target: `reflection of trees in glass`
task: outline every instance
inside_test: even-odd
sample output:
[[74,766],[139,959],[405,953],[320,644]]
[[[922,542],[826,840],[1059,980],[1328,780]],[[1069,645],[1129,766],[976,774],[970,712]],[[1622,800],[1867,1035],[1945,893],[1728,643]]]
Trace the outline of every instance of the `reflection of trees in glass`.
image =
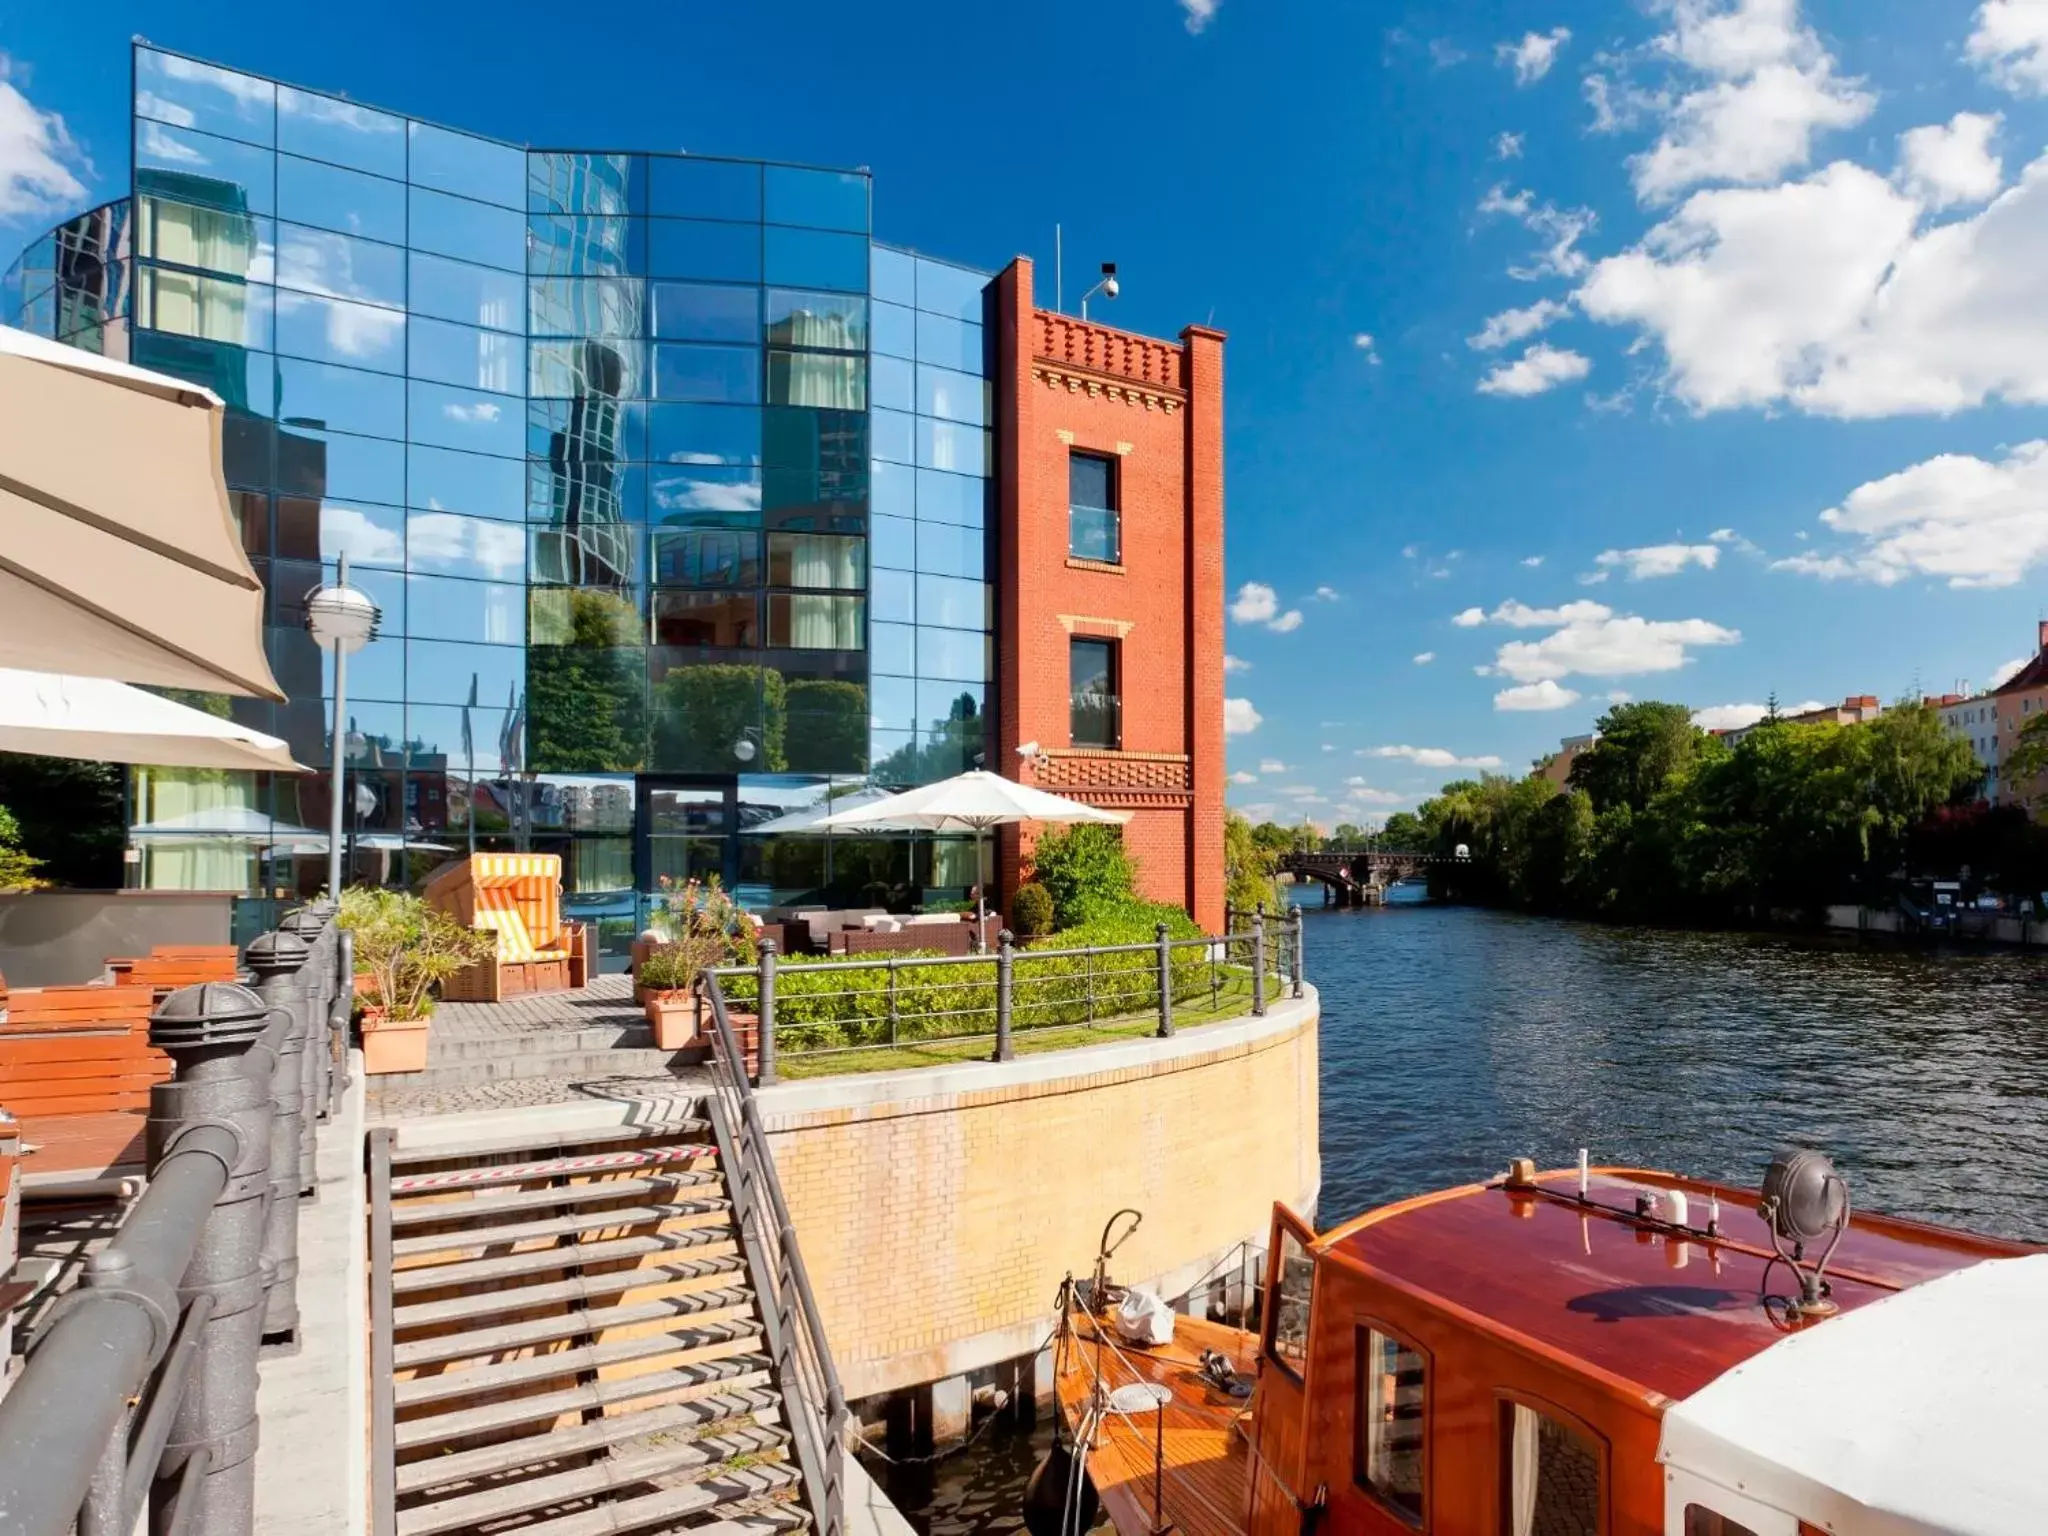
[[564,593],[566,612],[553,608],[555,624],[540,633],[527,653],[528,769],[537,772],[582,772],[637,769],[645,761],[647,740],[645,650],[615,645],[634,606],[629,600],[601,591],[571,590]]
[[907,744],[874,764],[873,779],[882,784],[919,784],[940,780],[977,767],[976,758],[985,752],[985,721],[974,693],[963,692],[952,702],[947,718],[933,721],[915,744]]
[[868,737],[867,689],[861,684],[836,680],[791,680],[786,683],[787,718],[787,768],[799,772],[860,772],[866,768]]
[[[744,768],[750,772],[785,771],[786,686],[781,674],[738,663],[704,663],[674,667],[653,690],[652,766],[662,770],[728,773]],[[756,755],[744,764],[733,749],[743,738],[755,742]]]

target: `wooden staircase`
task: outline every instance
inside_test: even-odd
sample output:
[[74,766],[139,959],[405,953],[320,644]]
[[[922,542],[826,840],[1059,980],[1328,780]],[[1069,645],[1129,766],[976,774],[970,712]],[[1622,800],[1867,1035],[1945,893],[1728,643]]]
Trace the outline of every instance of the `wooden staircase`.
[[373,1384],[378,1396],[372,1496],[378,1536],[606,1536],[615,1533],[774,1536],[810,1525],[754,1282],[726,1188],[719,1142],[708,1119],[687,1118],[648,1129],[555,1134],[520,1145],[396,1150],[389,1131],[371,1133]]

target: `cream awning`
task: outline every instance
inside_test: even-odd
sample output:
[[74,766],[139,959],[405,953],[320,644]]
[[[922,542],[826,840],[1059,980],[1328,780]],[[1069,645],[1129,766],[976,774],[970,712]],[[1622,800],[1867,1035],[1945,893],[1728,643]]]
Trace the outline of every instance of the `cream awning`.
[[163,766],[304,772],[283,740],[125,684],[99,677],[82,677],[0,668],[0,751],[109,762]]

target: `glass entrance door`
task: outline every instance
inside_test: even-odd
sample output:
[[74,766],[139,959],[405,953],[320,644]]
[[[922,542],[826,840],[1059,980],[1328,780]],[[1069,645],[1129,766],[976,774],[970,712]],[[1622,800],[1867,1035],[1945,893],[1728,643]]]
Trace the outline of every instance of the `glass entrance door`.
[[643,895],[658,894],[665,879],[677,886],[691,879],[706,881],[716,876],[730,890],[737,880],[737,854],[733,834],[736,818],[736,782],[731,778],[675,777],[641,777],[637,797],[636,882]]

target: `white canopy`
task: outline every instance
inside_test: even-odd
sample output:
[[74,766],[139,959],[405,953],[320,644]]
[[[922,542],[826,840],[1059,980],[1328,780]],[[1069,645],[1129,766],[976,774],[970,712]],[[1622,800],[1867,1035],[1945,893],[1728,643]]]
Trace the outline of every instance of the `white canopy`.
[[39,755],[147,765],[303,772],[284,741],[137,688],[107,679],[0,668],[0,750]]
[[1659,1459],[1839,1536],[2038,1536],[2048,1525],[2041,1460],[2048,1419],[2048,1253],[1979,1263],[1790,1335],[1665,1411]]
[[829,835],[832,830],[824,825],[827,819],[841,812],[874,804],[894,798],[888,792],[867,787],[835,799],[789,811],[767,820],[744,826],[740,829],[743,835],[784,835],[823,832]]
[[223,401],[203,388],[7,327],[0,331],[0,529],[0,665],[282,699],[263,646],[263,591],[243,549],[222,476]]
[[236,803],[192,811],[131,827],[130,841],[233,839],[284,842],[317,839],[325,843],[326,833],[278,820],[256,808]]

